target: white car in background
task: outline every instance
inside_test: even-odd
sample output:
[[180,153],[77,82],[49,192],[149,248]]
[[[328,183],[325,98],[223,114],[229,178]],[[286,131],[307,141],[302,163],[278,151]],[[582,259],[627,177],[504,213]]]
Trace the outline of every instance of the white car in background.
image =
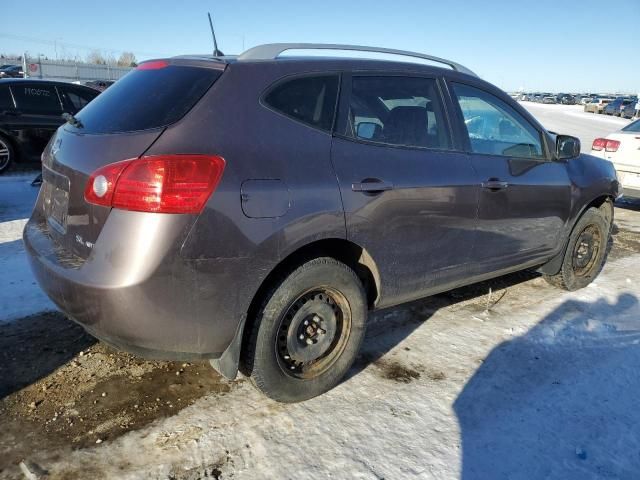
[[592,154],[611,161],[615,166],[619,180],[623,187],[623,195],[626,197],[640,198],[640,120],[631,123],[620,130],[612,133],[605,138],[597,138],[592,145]]

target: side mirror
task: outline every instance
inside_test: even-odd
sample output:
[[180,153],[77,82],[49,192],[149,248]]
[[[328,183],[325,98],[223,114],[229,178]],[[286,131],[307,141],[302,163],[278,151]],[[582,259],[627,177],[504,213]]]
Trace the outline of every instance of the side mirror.
[[581,147],[580,141],[578,138],[566,135],[558,135],[556,139],[556,156],[558,160],[566,160],[578,157],[580,153]]
[[360,138],[369,140],[373,138],[378,133],[380,129],[380,125],[376,123],[372,122],[361,122],[357,125],[356,134],[358,138]]

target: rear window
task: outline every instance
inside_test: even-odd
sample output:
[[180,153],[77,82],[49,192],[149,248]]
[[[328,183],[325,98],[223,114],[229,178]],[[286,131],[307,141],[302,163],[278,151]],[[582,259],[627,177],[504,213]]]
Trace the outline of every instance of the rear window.
[[336,105],[338,89],[338,75],[321,75],[319,76],[306,76],[287,80],[275,86],[265,97],[264,102],[273,109],[292,118],[314,127],[327,131],[332,129]]
[[62,109],[58,95],[54,86],[41,84],[17,84],[10,87],[16,103],[16,108],[24,113],[33,114],[60,114]]
[[623,130],[621,131],[632,132],[639,132],[640,134],[640,120],[637,120],[621,129]]
[[76,117],[83,123],[82,133],[103,134],[144,130],[167,126],[181,119],[197,102],[222,73],[220,70],[205,68],[171,65],[158,69],[135,69],[119,80],[88,104]]

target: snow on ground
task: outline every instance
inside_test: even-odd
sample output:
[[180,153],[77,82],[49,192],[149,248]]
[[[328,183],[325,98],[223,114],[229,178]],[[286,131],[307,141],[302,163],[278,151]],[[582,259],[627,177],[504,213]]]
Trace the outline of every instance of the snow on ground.
[[640,414],[636,404],[640,391],[640,308],[635,273],[640,269],[640,255],[636,254],[611,262],[592,286],[570,294],[549,286],[540,278],[513,285],[493,308],[485,296],[441,307],[432,299],[375,314],[360,360],[342,385],[322,396],[298,405],[279,405],[261,396],[247,381],[237,382],[230,393],[206,396],[176,415],[92,449],[70,452],[60,458],[34,455],[33,459],[57,478],[201,478],[213,472],[221,478],[389,479],[404,478],[445,479],[564,479],[635,478],[640,468]]
[[35,313],[56,308],[38,287],[28,265],[22,242],[22,230],[30,214],[39,189],[30,185],[36,174],[32,173],[27,175],[23,174],[7,177],[0,177],[0,323],[17,319]]

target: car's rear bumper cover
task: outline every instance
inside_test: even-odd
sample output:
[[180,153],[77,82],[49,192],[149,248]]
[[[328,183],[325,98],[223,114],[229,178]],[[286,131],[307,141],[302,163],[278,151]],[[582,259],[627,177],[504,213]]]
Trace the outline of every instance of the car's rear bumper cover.
[[[119,348],[147,357],[161,359],[218,358],[232,342],[239,323],[243,320],[247,307],[241,299],[241,294],[224,287],[238,283],[238,276],[244,275],[245,267],[242,259],[222,259],[188,260],[181,257],[178,252],[187,228],[171,219],[161,220],[171,225],[160,228],[163,238],[172,237],[173,242],[167,242],[160,248],[149,248],[144,255],[129,246],[121,252],[116,252],[118,247],[107,248],[99,239],[88,259],[76,265],[58,261],[55,254],[56,247],[46,233],[46,227],[35,213],[25,228],[23,237],[31,267],[41,287],[62,311],[96,337]],[[111,237],[110,229],[123,230],[123,219],[116,219],[106,225],[100,237]],[[124,221],[140,222],[140,217]],[[142,258],[128,258],[132,254]],[[146,238],[152,242],[151,233]],[[120,253],[124,258],[116,258]]]

